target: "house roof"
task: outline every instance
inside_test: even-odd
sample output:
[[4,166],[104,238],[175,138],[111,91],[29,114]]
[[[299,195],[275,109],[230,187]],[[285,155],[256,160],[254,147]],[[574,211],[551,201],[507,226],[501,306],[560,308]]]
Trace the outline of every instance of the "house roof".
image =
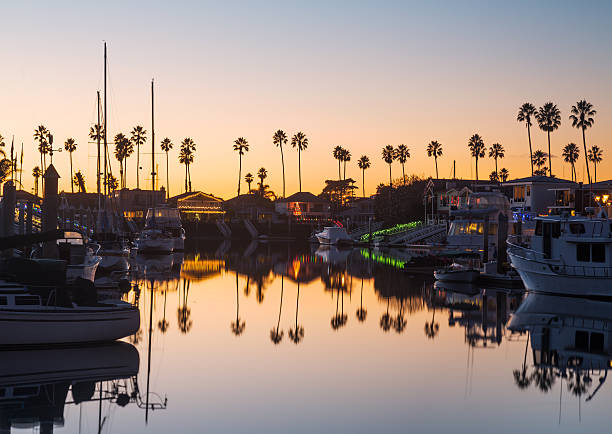
[[298,192],[293,194],[286,198],[280,199],[279,202],[300,202],[321,203],[327,203],[327,201],[309,192]]
[[554,177],[544,176],[531,176],[508,181],[502,184],[506,185],[510,185],[518,183],[540,183],[571,184],[577,184],[569,180]]
[[208,200],[211,200],[219,202],[223,202],[223,199],[210,194],[205,193],[200,191],[196,191],[194,192],[186,192],[172,197],[167,201],[172,204],[176,204],[180,200],[190,198],[202,197]]
[[236,209],[256,207],[263,208],[272,209],[273,207],[272,201],[268,199],[264,198],[257,194],[243,194],[225,201],[224,202],[224,208],[229,209]]
[[43,199],[29,192],[20,189],[16,191],[16,201],[18,201],[27,202],[27,201],[35,203],[41,203]]

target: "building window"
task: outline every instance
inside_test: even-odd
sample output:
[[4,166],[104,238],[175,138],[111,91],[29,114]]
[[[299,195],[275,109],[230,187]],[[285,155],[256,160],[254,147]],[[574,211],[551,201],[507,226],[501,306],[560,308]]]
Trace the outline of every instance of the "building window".
[[526,196],[529,197],[530,195],[531,190],[531,186],[526,186]]
[[582,262],[590,262],[591,259],[590,256],[591,251],[590,246],[588,243],[578,243],[576,246],[577,257],[577,261]]

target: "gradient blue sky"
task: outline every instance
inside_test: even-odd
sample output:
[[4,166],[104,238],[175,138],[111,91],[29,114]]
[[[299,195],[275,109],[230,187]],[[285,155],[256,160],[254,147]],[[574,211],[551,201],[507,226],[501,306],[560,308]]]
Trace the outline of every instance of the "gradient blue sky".
[[[87,172],[89,189],[95,186],[95,145],[86,145],[89,126],[95,122],[95,91],[102,88],[102,40],[109,41],[109,133],[128,132],[135,124],[150,129],[150,79],[156,79],[156,138],[170,137],[176,145],[188,135],[199,145],[193,169],[194,187],[228,198],[235,194],[238,166],[237,156],[231,149],[233,139],[243,135],[252,147],[243,161],[243,174],[265,165],[270,174],[267,181],[277,193],[282,189],[280,155],[270,140],[279,127],[291,134],[302,129],[311,141],[302,159],[304,189],[319,193],[324,179],[337,177],[337,163],[331,156],[331,148],[340,143],[353,153],[347,175],[360,179],[355,159],[367,153],[374,164],[365,176],[368,193],[388,178],[388,168],[379,157],[383,145],[405,143],[413,154],[406,166],[406,173],[431,176],[434,162],[426,157],[425,145],[435,139],[445,145],[439,175],[449,177],[453,159],[457,160],[457,176],[470,177],[475,172],[465,144],[472,133],[479,132],[488,145],[499,140],[507,149],[503,163],[515,177],[529,174],[526,128],[515,121],[518,106],[528,100],[538,106],[551,99],[562,110],[562,127],[552,135],[553,155],[559,156],[562,146],[571,141],[581,144],[579,132],[567,120],[571,103],[586,97],[598,110],[595,126],[587,133],[588,142],[600,145],[607,156],[612,116],[609,45],[612,40],[611,5],[607,2],[316,2],[67,2],[21,2],[3,4],[0,31],[2,66],[0,70],[0,134],[26,144],[26,175],[38,161],[31,133],[42,122],[54,133],[57,143],[73,136],[81,146],[75,154],[75,165]],[[297,154],[288,148],[286,155],[288,194],[297,189]],[[182,168],[177,164],[177,151],[171,153],[171,193],[178,193],[182,185]],[[54,158],[63,177],[61,186],[68,188],[68,155],[62,154]],[[553,157],[553,173],[569,178],[569,167]],[[533,130],[534,148],[546,148],[546,134]],[[612,165],[606,157],[598,171],[599,179],[609,178]],[[488,159],[480,164],[480,178],[487,177],[494,164]],[[149,179],[150,155],[144,155],[141,179]],[[135,180],[135,157],[128,160],[130,186]],[[394,177],[401,174],[400,165],[394,165]],[[23,177],[27,188],[33,186],[29,176]],[[160,165],[160,174],[165,180],[165,167]]]

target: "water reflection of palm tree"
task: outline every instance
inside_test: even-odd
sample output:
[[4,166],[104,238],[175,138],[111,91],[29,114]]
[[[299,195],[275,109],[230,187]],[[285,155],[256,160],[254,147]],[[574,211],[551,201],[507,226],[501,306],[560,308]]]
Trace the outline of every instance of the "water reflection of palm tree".
[[247,279],[246,284],[244,290],[244,294],[247,298],[249,296],[250,292],[250,285],[249,287],[250,281],[250,275],[247,274]]
[[439,331],[439,323],[435,322],[435,308],[434,306],[431,322],[426,322],[424,328],[425,333],[428,339],[434,339],[437,335]]
[[246,324],[239,316],[239,299],[238,278],[238,274],[236,271],[236,321],[232,321],[231,326],[231,330],[236,336],[240,336],[244,332]]
[[[184,278],[183,283],[182,299],[179,300],[179,306],[177,310],[178,323],[179,329],[183,334],[187,334],[190,330],[192,326],[192,321],[190,318],[190,310],[187,305],[188,296],[190,281],[185,279]],[[179,292],[179,297],[181,297],[180,290]]]
[[386,313],[385,313],[381,316],[380,325],[384,332],[388,332],[390,329],[392,325],[392,319],[389,313],[389,310],[390,298],[387,298],[387,308]]
[[546,393],[551,389],[555,382],[555,378],[550,368],[546,366],[538,366],[535,370],[532,375],[532,379],[534,383],[541,391]]
[[164,333],[166,332],[169,326],[169,322],[166,319],[166,306],[167,292],[167,288],[164,292],[164,300],[163,315],[163,319],[160,321],[158,321],[158,327],[161,332]]
[[395,330],[398,334],[401,334],[404,330],[406,326],[407,322],[404,317],[403,308],[403,302],[400,302],[400,309],[396,317],[393,322],[393,326]]
[[272,328],[270,332],[270,338],[273,343],[277,344],[281,342],[285,331],[279,329],[282,309],[282,305],[284,286],[284,277],[285,276],[281,275],[281,288],[280,303],[278,319],[276,328]]
[[[340,287],[337,290],[337,298],[336,313],[334,317],[332,317],[331,324],[332,329],[336,330],[343,326],[347,324],[348,317],[343,310],[343,299],[344,291],[340,291]],[[339,306],[340,292],[342,294],[341,313],[338,312]]]
[[513,374],[514,380],[520,390],[526,389],[530,385],[532,380],[530,376],[527,375],[527,367],[526,363],[527,359],[527,352],[529,341],[529,333],[528,331],[526,342],[524,356],[523,364],[521,370],[517,369],[513,370]]
[[591,377],[587,375],[582,376],[578,370],[569,372],[569,378],[567,384],[568,391],[569,391],[575,396],[581,397],[582,395],[586,393],[592,381]]
[[365,321],[367,314],[367,310],[363,308],[363,277],[361,280],[360,305],[360,308],[356,311],[356,315],[359,321],[361,322]]
[[299,297],[300,283],[298,279],[297,286],[296,309],[295,328],[290,328],[288,335],[291,340],[296,344],[300,343],[304,336],[304,329],[302,325],[298,324],[299,301]]

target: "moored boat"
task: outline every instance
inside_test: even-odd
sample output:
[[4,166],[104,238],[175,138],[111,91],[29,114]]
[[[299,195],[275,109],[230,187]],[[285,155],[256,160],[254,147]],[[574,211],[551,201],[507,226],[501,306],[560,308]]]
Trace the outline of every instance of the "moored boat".
[[436,280],[443,281],[452,282],[473,283],[480,277],[480,270],[469,266],[462,265],[457,263],[454,263],[449,266],[434,271],[434,276]]
[[320,244],[327,245],[350,244],[352,241],[345,228],[338,226],[329,226],[324,228],[324,230],[315,234],[316,238]]
[[175,208],[158,207],[156,208],[150,208],[147,213],[145,227],[136,241],[137,248],[139,253],[171,253],[175,251],[184,251],[185,230],[182,227],[179,210]]

